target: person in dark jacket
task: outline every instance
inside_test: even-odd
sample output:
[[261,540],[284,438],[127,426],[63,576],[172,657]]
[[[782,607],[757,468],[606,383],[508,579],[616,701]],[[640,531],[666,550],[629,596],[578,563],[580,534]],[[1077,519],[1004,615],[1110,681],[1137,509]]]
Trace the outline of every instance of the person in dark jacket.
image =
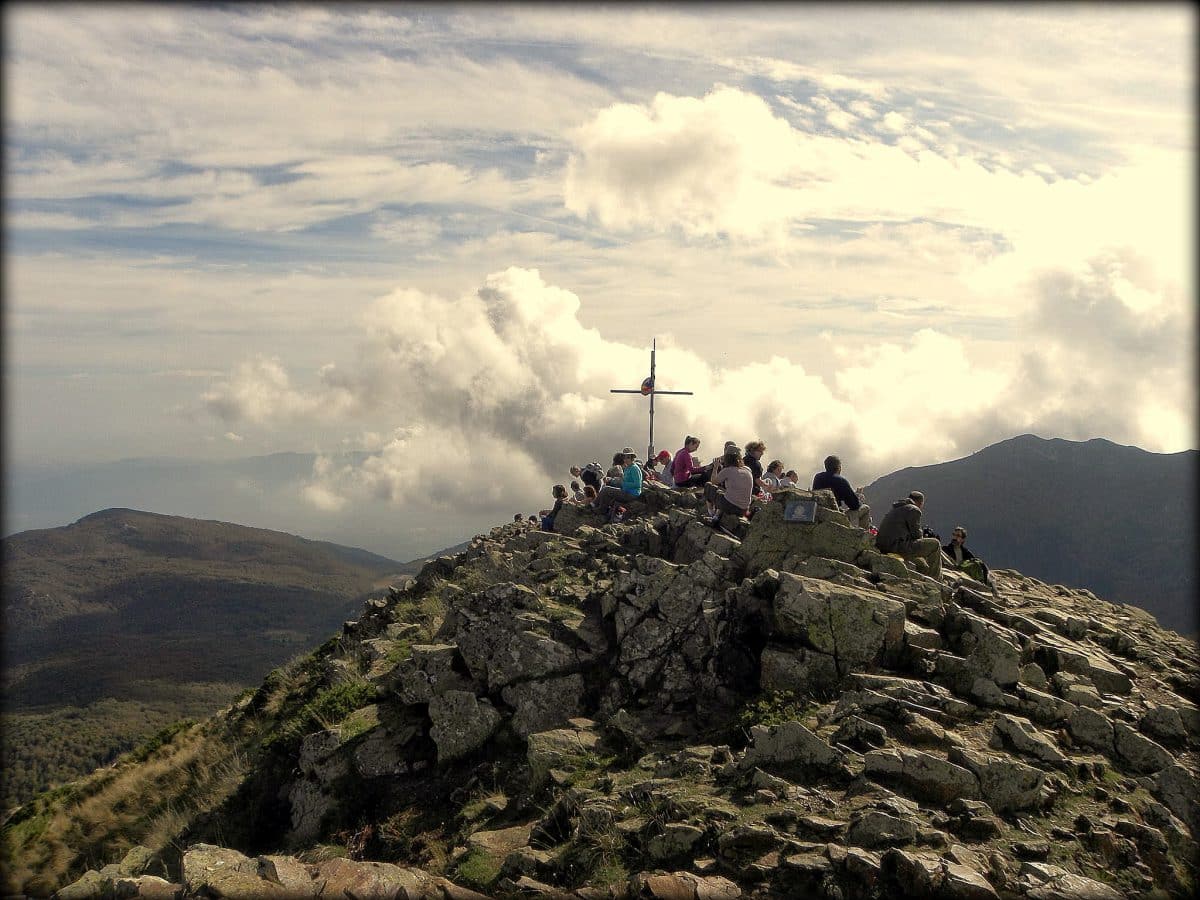
[[812,490],[828,489],[832,491],[836,500],[842,505],[851,525],[865,529],[871,526],[870,507],[861,501],[848,479],[841,475],[841,462],[838,456],[830,455],[824,461],[825,471],[817,473],[813,478]]
[[876,548],[885,553],[896,553],[906,559],[924,560],[928,565],[930,576],[940,580],[942,548],[939,539],[922,537],[921,523],[924,495],[919,491],[912,491],[908,496],[895,502],[880,524],[875,540]]
[[[965,545],[967,534],[966,528],[960,525],[953,529],[951,541],[942,548],[956,568],[963,569],[972,577],[976,576],[970,571],[976,567],[983,577],[975,580],[990,584],[988,568],[984,562],[973,554]],[[974,566],[963,566],[969,561],[974,561]]]

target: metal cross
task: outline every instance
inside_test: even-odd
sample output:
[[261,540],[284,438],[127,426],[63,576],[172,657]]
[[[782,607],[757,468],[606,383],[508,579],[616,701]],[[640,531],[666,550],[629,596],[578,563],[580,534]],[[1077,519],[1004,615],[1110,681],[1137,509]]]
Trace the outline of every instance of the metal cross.
[[650,374],[642,383],[640,389],[635,390],[627,389],[610,389],[610,393],[639,394],[649,397],[649,440],[646,459],[647,462],[654,457],[654,399],[656,395],[693,395],[692,391],[669,391],[659,390],[654,387],[655,381],[655,365],[656,339],[652,339],[652,347],[650,359]]

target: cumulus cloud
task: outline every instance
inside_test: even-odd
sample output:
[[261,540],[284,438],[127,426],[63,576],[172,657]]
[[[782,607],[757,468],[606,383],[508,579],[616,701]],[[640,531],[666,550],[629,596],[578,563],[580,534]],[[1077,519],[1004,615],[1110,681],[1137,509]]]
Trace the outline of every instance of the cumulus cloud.
[[[290,417],[343,421],[348,432],[357,421],[392,425],[361,434],[374,448],[366,457],[322,457],[303,493],[319,509],[336,511],[355,501],[380,500],[415,509],[471,509],[490,516],[536,501],[576,463],[606,459],[622,445],[643,447],[645,400],[608,392],[611,387],[637,385],[648,364],[646,348],[612,340],[581,324],[579,297],[544,281],[536,270],[511,268],[488,276],[478,289],[452,299],[404,288],[380,298],[363,317],[364,336],[353,367],[324,369],[308,390],[296,388],[277,359],[259,359],[244,365],[206,397],[210,410],[227,421],[251,420],[264,425]],[[1047,275],[1040,285],[1039,303],[1021,325],[1038,348],[1017,360],[979,363],[964,339],[936,328],[921,328],[909,339],[850,345],[827,336],[840,363],[834,378],[820,378],[796,360],[775,356],[708,360],[665,336],[659,343],[660,386],[694,390],[693,398],[665,398],[657,405],[657,445],[674,450],[685,432],[703,436],[702,453],[715,452],[724,440],[764,439],[771,453],[802,470],[814,468],[829,451],[853,460],[854,477],[864,481],[905,465],[921,465],[952,457],[1027,429],[1063,433],[1062,417],[1072,410],[1110,426],[1109,437],[1153,448],[1163,437],[1143,414],[1140,395],[1157,377],[1151,368],[1131,378],[1128,363],[1180,322],[1168,317],[1152,327],[1143,325],[1113,291],[1117,268],[1098,266],[1091,283],[1081,284],[1068,274]],[[1164,357],[1162,367],[1181,365]]]

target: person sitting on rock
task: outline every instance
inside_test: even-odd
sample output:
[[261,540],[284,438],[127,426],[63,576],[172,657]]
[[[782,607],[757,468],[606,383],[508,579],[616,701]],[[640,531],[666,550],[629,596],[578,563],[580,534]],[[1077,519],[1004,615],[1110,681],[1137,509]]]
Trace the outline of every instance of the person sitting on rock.
[[570,484],[572,501],[577,503],[584,501],[584,494],[581,488],[580,482],[576,480],[572,480]]
[[825,458],[824,463],[825,470],[816,474],[813,479],[812,490],[828,489],[832,491],[835,498],[853,526],[866,529],[871,523],[869,506],[862,502],[848,480],[841,475],[841,461],[836,455],[830,455]]
[[722,467],[705,486],[704,495],[712,515],[713,524],[719,522],[721,515],[728,513],[742,518],[748,515],[754,488],[753,476],[750,469],[746,466],[742,452],[735,444],[728,448],[722,460]]
[[754,480],[754,489],[756,493],[761,492],[765,487],[762,480],[764,474],[761,460],[766,448],[765,443],[760,440],[754,440],[746,444],[744,452],[744,464],[750,470]]
[[984,584],[991,584],[988,567],[965,546],[967,531],[964,526],[958,525],[953,529],[951,541],[942,548],[955,568],[961,570],[971,578]]
[[605,474],[604,484],[618,484],[623,480],[624,462],[626,454],[636,457],[636,453],[631,448],[627,447],[613,454],[612,464]]
[[664,484],[666,480],[664,476],[660,474],[657,467],[671,461],[671,457],[668,451],[664,450],[654,457],[650,459],[642,466],[645,481],[652,482],[659,484]]
[[676,488],[686,488],[701,485],[707,481],[708,473],[705,467],[698,464],[692,455],[699,449],[701,443],[699,438],[689,435],[685,439],[684,446],[676,452],[672,464],[672,477]]
[[570,470],[572,476],[578,478],[585,485],[592,485],[598,491],[602,485],[603,469],[599,463],[594,461],[581,468],[578,466],[572,466]]
[[622,478],[619,484],[607,484],[600,490],[594,503],[594,507],[598,512],[608,515],[613,505],[619,502],[630,502],[638,498],[642,492],[643,484],[642,468],[635,463],[636,454],[632,449],[626,448],[622,455]]
[[590,484],[585,484],[583,492],[584,495],[582,503],[586,504],[593,504],[598,494],[596,487]]
[[775,459],[769,463],[762,479],[767,490],[773,492],[785,487],[790,486],[783,469],[784,464],[781,460]]
[[519,513],[514,514],[514,524],[519,524],[517,525],[523,524],[524,520],[523,514]]
[[923,561],[927,566],[929,575],[935,579],[940,579],[942,550],[940,542],[935,538],[922,537],[921,523],[924,495],[919,491],[914,490],[906,497],[896,501],[880,523],[875,540],[876,547],[883,553],[895,553],[907,560]]
[[541,530],[550,532],[554,532],[554,522],[557,515],[567,500],[568,495],[567,490],[562,484],[555,484],[552,489],[552,495],[555,501],[552,509],[540,511],[541,521]]

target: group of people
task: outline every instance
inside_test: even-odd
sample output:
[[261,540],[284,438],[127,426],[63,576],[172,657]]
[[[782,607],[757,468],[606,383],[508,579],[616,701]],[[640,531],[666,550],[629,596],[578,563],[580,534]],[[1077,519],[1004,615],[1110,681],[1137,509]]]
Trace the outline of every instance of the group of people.
[[[673,456],[665,450],[643,463],[630,446],[614,454],[607,471],[596,462],[570,468],[570,488],[559,483],[552,487],[553,506],[529,518],[531,524],[551,532],[564,504],[583,504],[615,521],[624,516],[624,504],[638,499],[649,482],[680,490],[702,488],[710,524],[717,525],[724,514],[750,519],[753,499],[769,499],[771,493],[798,485],[799,474],[774,458],[764,469],[761,461],[767,446],[760,440],[748,441],[744,450],[732,441],[726,441],[722,453],[704,464],[696,456],[702,443],[699,438],[688,434],[682,446]],[[841,458],[830,454],[812,480],[811,490],[830,490],[851,525],[871,532],[877,549],[910,560],[933,578],[940,578],[944,561],[983,583],[991,583],[987,567],[965,547],[966,528],[956,525],[950,543],[942,545],[939,537],[921,524],[924,495],[918,490],[895,502],[875,529],[862,486],[855,488],[842,473]],[[523,522],[519,513],[514,521]]]

